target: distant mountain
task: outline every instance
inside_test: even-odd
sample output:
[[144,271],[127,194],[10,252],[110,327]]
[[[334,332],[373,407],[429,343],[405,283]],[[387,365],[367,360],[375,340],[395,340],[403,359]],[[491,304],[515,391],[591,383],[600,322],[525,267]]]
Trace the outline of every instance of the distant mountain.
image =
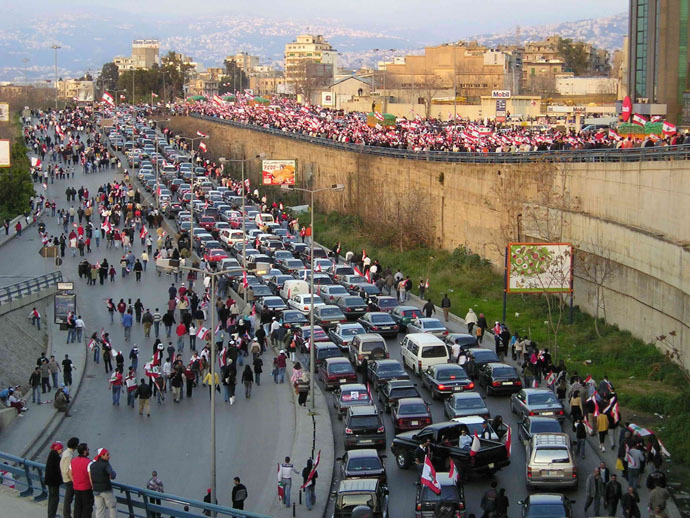
[[624,12],[607,18],[597,19],[592,19],[537,26],[519,27],[519,33],[517,28],[511,31],[498,34],[483,34],[471,36],[463,39],[470,41],[474,40],[483,45],[490,47],[495,47],[502,44],[517,44],[524,45],[525,42],[542,40],[551,35],[558,35],[564,38],[571,38],[576,41],[584,41],[592,44],[597,47],[611,51],[622,48],[623,38],[627,35],[628,27],[628,13]]

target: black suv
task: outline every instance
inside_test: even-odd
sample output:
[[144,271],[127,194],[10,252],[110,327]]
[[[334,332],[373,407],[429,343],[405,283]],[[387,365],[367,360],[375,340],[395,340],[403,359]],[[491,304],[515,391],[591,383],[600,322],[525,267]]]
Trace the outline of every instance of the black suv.
[[345,421],[344,440],[345,449],[358,448],[377,448],[385,449],[386,443],[386,438],[384,422],[377,408],[371,404],[366,406],[356,406],[348,408]]

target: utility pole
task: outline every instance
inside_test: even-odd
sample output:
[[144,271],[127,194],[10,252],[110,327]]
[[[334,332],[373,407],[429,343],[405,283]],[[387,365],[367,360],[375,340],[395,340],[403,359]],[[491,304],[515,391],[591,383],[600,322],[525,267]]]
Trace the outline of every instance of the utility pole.
[[54,61],[55,83],[55,108],[57,112],[58,106],[58,74],[57,55],[57,51],[62,47],[58,44],[54,44],[50,47],[54,50]]

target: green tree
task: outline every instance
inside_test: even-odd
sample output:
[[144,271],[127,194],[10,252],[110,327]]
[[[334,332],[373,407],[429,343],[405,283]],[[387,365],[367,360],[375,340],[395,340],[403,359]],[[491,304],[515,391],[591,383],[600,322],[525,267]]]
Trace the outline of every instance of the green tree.
[[29,171],[30,164],[27,154],[27,149],[22,143],[16,142],[12,145],[11,152],[11,167],[6,169],[0,170],[0,218],[5,219],[11,219],[30,210],[30,199],[34,194],[34,189],[32,180]]
[[588,66],[588,57],[585,44],[582,42],[575,42],[570,38],[559,38],[557,49],[561,57],[565,62],[566,66],[573,72],[575,76],[580,76],[587,72]]
[[187,81],[188,75],[193,68],[191,64],[182,62],[181,54],[171,51],[161,59],[162,65],[161,72],[165,74],[167,87],[166,94],[171,98],[184,96],[184,91],[183,87]]
[[119,69],[113,62],[109,62],[104,64],[102,68],[100,78],[103,89],[107,91],[112,91],[116,89],[118,83],[119,73]]
[[237,64],[234,59],[224,61],[225,73],[221,78],[219,85],[219,94],[221,95],[238,91],[242,92],[244,89],[249,88],[249,79],[245,73]]

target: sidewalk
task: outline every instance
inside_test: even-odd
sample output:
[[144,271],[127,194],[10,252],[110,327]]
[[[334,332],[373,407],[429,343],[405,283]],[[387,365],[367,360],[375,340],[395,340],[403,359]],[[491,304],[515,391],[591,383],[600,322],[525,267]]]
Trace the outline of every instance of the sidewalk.
[[3,511],[2,515],[10,517],[33,518],[45,518],[47,510],[47,501],[37,502],[30,498],[23,498],[19,497],[19,491],[8,487],[0,485],[0,507]]

